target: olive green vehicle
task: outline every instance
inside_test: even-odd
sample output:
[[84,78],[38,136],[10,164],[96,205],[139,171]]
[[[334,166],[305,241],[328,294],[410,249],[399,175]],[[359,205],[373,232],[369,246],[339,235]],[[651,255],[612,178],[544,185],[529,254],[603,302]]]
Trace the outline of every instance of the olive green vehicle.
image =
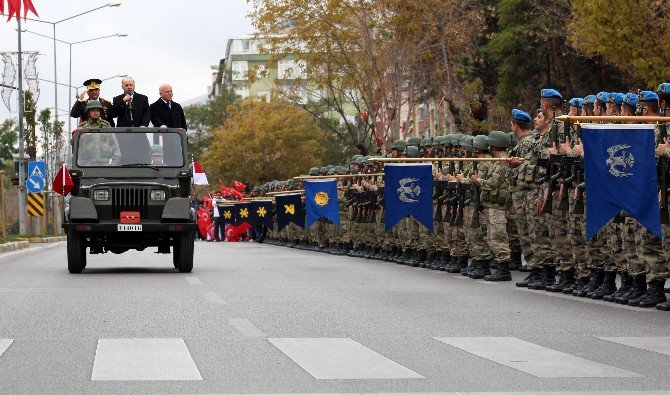
[[64,229],[67,235],[67,247],[68,267],[70,273],[81,273],[86,266],[87,247],[91,254],[113,253],[120,254],[132,249],[141,251],[149,247],[158,247],[157,253],[173,254],[174,267],[184,273],[191,272],[193,267],[194,237],[196,226],[196,216],[190,205],[190,189],[192,172],[187,157],[187,134],[183,129],[133,128],[104,128],[100,129],[84,129],[75,132],[72,142],[73,158],[70,172],[74,185],[65,213]]

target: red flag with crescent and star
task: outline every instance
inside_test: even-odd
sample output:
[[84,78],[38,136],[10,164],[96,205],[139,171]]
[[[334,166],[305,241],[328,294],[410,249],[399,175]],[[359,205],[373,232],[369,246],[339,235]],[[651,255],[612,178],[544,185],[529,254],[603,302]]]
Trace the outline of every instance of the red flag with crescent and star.
[[[18,20],[21,14],[21,10],[23,9],[23,14],[24,20],[27,16],[28,12],[32,12],[35,16],[39,16],[31,0],[7,0],[7,9],[8,21],[14,17]],[[4,6],[5,0],[0,0],[0,14],[5,14],[5,10]]]

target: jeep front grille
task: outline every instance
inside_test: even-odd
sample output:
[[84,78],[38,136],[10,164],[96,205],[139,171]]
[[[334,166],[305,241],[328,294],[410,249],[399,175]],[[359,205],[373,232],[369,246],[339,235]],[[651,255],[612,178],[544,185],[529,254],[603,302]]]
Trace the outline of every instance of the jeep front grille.
[[149,196],[149,189],[139,188],[112,188],[112,199],[113,215],[115,219],[119,219],[121,211],[140,211],[140,218],[147,218],[147,208]]

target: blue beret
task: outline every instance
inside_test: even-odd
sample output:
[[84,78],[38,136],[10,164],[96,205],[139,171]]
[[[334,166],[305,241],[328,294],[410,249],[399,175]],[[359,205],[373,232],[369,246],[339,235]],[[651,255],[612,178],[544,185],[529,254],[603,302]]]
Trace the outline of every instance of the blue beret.
[[608,95],[606,102],[618,105],[621,105],[625,96],[623,93],[614,92],[610,92]]
[[512,112],[512,119],[518,121],[526,122],[530,122],[531,118],[529,114],[521,110],[517,109],[513,109]]
[[596,95],[596,100],[598,100],[602,102],[607,102],[608,92],[604,91],[602,91],[597,94]]
[[569,101],[569,105],[573,107],[582,108],[583,104],[583,99],[581,98],[574,98]]
[[639,94],[639,102],[651,102],[658,101],[658,99],[659,99],[657,94],[651,91],[641,91]]
[[594,95],[587,95],[583,100],[583,104],[594,104],[596,99],[596,96]]
[[670,94],[670,83],[666,83],[661,83],[658,87],[658,93],[661,94]]
[[542,113],[542,109],[540,108],[537,109],[537,114],[538,114]]
[[541,98],[555,98],[562,99],[562,96],[557,90],[553,89],[542,89],[541,92]]
[[632,107],[636,107],[638,102],[638,95],[633,93],[627,93],[624,98],[623,103],[627,104]]

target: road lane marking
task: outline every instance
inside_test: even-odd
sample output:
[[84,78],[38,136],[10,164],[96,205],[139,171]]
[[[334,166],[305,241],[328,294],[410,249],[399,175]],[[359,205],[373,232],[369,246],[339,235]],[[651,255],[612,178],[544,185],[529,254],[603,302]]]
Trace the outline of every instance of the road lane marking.
[[203,292],[202,295],[206,300],[212,303],[225,305],[227,303],[226,302],[213,292]]
[[201,281],[198,277],[194,277],[194,276],[192,277],[185,277],[186,280],[190,285],[197,286],[203,285]]
[[91,381],[132,381],[203,380],[183,339],[177,338],[138,338],[136,339],[99,339],[96,351]]
[[425,378],[417,373],[385,357],[349,338],[269,338],[270,342],[299,366],[316,379],[390,379],[413,378]]
[[443,337],[434,339],[489,360],[541,378],[606,377],[644,377],[644,376],[608,365],[592,361],[561,352],[513,337]]
[[668,355],[670,355],[670,337],[598,337],[601,339],[636,348]]
[[635,311],[639,312],[654,313],[658,313],[658,310],[652,308],[648,309],[625,305],[618,304],[610,302],[599,300],[594,300],[589,298],[579,297],[574,296],[560,293],[549,292],[542,290],[533,290],[525,288],[515,287],[516,291],[521,291],[539,294],[552,297],[566,299],[578,302],[587,303],[616,308]]
[[229,323],[234,327],[241,333],[246,336],[263,337],[267,335],[259,329],[252,323],[248,319],[244,318],[230,318]]
[[495,282],[482,280],[477,280],[475,281],[482,284],[491,285],[496,285],[499,283]]
[[0,356],[7,350],[12,343],[13,341],[13,339],[0,339]]

